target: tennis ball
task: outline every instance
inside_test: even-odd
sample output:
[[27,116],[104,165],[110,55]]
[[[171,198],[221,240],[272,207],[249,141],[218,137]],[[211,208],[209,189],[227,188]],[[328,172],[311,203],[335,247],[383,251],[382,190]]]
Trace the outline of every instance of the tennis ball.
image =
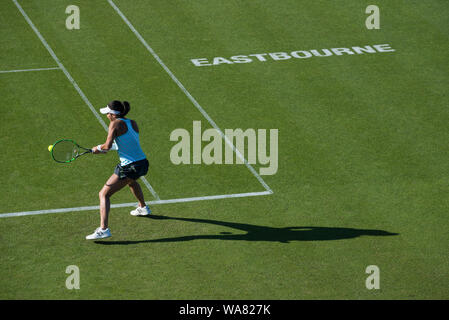
[[48,147],[48,151],[51,152],[53,147],[53,145],[49,145]]

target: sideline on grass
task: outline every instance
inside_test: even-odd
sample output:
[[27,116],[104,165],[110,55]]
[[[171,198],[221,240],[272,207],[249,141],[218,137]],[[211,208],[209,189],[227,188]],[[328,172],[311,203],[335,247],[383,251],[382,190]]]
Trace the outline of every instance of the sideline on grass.
[[196,67],[207,66],[214,66],[222,64],[235,64],[256,62],[277,61],[287,60],[292,58],[297,59],[305,59],[313,57],[328,57],[334,55],[338,56],[370,53],[375,53],[394,52],[395,50],[388,44],[381,44],[377,45],[369,45],[362,47],[355,46],[350,48],[335,48],[318,50],[314,49],[309,51],[303,50],[286,52],[263,53],[244,55],[234,55],[229,58],[219,57],[215,57],[211,59],[205,58],[199,58],[191,59],[191,61]]

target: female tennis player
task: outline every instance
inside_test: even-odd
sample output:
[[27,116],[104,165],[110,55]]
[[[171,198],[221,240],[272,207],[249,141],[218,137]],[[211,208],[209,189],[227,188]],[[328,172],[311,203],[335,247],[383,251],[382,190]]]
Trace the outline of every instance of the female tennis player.
[[134,210],[130,212],[131,215],[140,216],[152,214],[150,208],[146,205],[141,187],[137,181],[140,177],[145,175],[148,171],[149,162],[141,148],[139,140],[139,131],[136,121],[125,118],[130,109],[130,104],[126,101],[122,101],[113,100],[105,108],[101,108],[100,112],[107,115],[110,121],[107,138],[105,143],[92,148],[93,154],[99,154],[109,152],[115,143],[120,158],[120,162],[116,167],[114,172],[100,191],[99,193],[100,205],[100,227],[96,229],[93,234],[86,236],[86,239],[100,239],[110,237],[111,233],[108,227],[108,217],[110,209],[110,197],[115,193],[127,185],[139,203],[138,207]]

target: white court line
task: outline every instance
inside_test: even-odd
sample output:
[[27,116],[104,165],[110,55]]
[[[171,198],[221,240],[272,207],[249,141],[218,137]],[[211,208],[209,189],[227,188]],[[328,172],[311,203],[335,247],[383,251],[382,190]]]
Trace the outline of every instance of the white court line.
[[39,71],[54,70],[58,70],[61,68],[57,67],[53,67],[51,68],[45,68],[27,69],[10,70],[6,70],[0,71],[0,75],[2,73],[9,73],[26,72]]
[[[268,191],[264,191],[262,192],[256,192],[244,193],[232,194],[220,195],[197,197],[163,200],[147,201],[146,203],[149,205],[180,203],[197,201],[212,200],[231,198],[236,198],[269,195],[273,193]],[[65,208],[44,210],[28,211],[21,212],[7,213],[0,214],[0,218],[15,217],[22,216],[35,215],[57,213],[77,212],[82,211],[86,211],[99,210],[100,206],[82,206],[84,207]],[[112,204],[110,208],[137,207],[137,202],[133,203]]]
[[[67,70],[58,58],[47,42],[37,29],[34,24],[25,12],[17,1],[18,0],[13,0],[13,1],[27,22],[41,41],[42,43],[55,61],[59,67],[64,73],[68,79],[72,84],[78,93],[89,108],[106,131],[108,131],[108,127],[83,92]],[[147,178],[143,177],[141,179],[157,201],[160,199],[158,195],[153,188],[146,179]]]
[[255,170],[248,162],[230,140],[226,137],[222,131],[206,112],[196,100],[188,91],[169,69],[165,64],[135,28],[121,11],[114,3],[112,0],[108,0],[109,3],[145,47],[167,73],[183,92],[193,104],[213,127],[217,130],[225,141],[233,150],[236,154],[238,158],[242,160],[250,171],[257,179],[263,186],[267,191],[271,193],[273,192],[269,186],[265,182],[261,177]]

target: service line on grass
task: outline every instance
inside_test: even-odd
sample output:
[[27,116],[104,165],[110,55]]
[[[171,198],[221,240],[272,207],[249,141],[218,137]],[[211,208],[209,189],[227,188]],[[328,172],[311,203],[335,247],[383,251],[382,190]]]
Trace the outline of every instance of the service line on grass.
[[[44,46],[55,61],[59,67],[64,73],[68,79],[74,87],[82,99],[90,109],[100,123],[107,132],[108,128],[104,121],[88,99],[73,78],[61,62],[34,24],[20,5],[16,0],[12,0],[21,13],[29,25],[38,37]],[[159,196],[151,185],[146,179],[145,176],[141,178],[145,185],[152,194],[156,200],[160,200]]]
[[[146,203],[150,205],[181,203],[199,201],[210,200],[214,200],[232,198],[250,197],[257,196],[269,195],[272,193],[268,191],[263,191],[261,192],[255,192],[232,194],[218,195],[197,197],[183,198],[170,199],[166,200],[161,200],[147,201]],[[74,212],[99,210],[100,206],[85,206],[81,207],[65,208],[42,210],[30,211],[17,212],[9,213],[4,213],[0,214],[0,218],[24,216],[45,214]],[[111,208],[136,207],[138,203],[131,203],[111,204]]]
[[239,159],[243,161],[246,166],[262,185],[270,194],[274,192],[271,189],[262,178],[248,162],[240,152],[217,125],[196,100],[170,70],[155,52],[148,44],[144,38],[140,34],[130,22],[122,12],[114,3],[112,0],[108,0],[109,3],[130,29],[149,52],[178,86],[193,104],[220,135],[224,139],[225,143],[229,145],[236,154]]
[[61,68],[57,67],[52,67],[50,68],[45,68],[27,69],[9,70],[2,70],[1,69],[0,74],[5,73],[13,73],[24,72],[41,71],[54,70],[58,70]]

